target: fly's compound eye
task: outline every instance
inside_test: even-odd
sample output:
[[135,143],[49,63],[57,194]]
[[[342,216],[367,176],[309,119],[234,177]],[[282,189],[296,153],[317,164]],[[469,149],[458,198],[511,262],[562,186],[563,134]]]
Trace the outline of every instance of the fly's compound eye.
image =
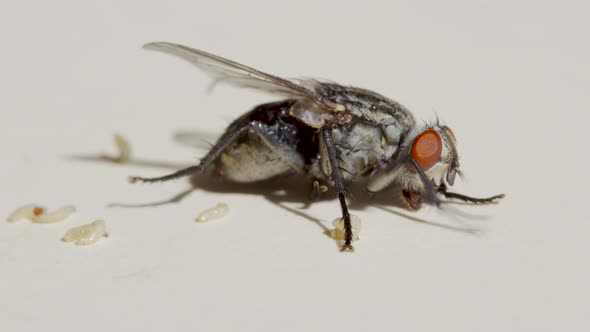
[[425,171],[434,166],[439,161],[443,147],[441,136],[434,130],[430,129],[426,130],[416,137],[411,148],[411,156],[419,165]]

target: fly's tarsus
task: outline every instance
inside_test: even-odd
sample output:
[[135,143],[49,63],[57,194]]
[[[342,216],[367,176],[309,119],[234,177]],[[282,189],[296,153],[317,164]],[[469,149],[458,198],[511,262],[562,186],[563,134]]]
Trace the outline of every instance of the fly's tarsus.
[[353,246],[350,244],[346,244],[346,243],[341,247],[340,251],[343,252],[353,252],[355,251]]
[[488,204],[497,203],[498,201],[499,200],[504,198],[506,194],[500,194],[485,198],[477,198],[464,195],[457,193],[444,191],[442,192],[441,192],[446,198],[462,200],[463,201],[476,204]]
[[312,185],[312,187],[308,196],[311,202],[315,202],[319,200],[322,193],[325,193],[328,189],[328,187],[322,184],[317,180],[313,180]]
[[197,166],[192,166],[164,176],[152,178],[147,178],[135,176],[131,176],[127,179],[130,183],[134,183],[141,182],[145,183],[162,182],[171,180],[190,175],[201,171],[202,167],[199,165],[195,165]]
[[475,204],[488,204],[497,203],[501,199],[505,198],[505,194],[500,194],[485,198],[480,198],[472,197],[465,195],[453,192],[447,191],[447,187],[444,183],[436,188],[437,192],[445,196],[445,198],[461,200],[462,201]]

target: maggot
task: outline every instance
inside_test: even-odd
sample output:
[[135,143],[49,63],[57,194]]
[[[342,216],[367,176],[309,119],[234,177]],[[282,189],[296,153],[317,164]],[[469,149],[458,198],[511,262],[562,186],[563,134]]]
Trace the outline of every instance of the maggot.
[[225,203],[220,203],[215,206],[214,207],[203,210],[195,220],[195,221],[200,222],[206,222],[212,220],[223,218],[225,216],[229,213],[229,206]]
[[[339,240],[345,240],[345,226],[343,218],[337,218],[332,221],[332,224],[335,228],[331,231],[331,235],[334,239]],[[354,215],[350,215],[351,221],[353,240],[357,241],[359,238],[359,234],[362,228],[362,224],[361,220],[358,216]]]
[[58,222],[66,219],[77,210],[75,207],[70,205],[71,206],[65,206],[61,208],[54,211],[48,212],[44,212],[37,214],[34,213],[31,218],[32,222],[37,223],[45,224]]
[[104,154],[99,156],[104,160],[111,162],[118,163],[128,163],[131,158],[131,147],[129,143],[123,136],[119,134],[115,134],[113,137],[114,142],[117,149],[118,154],[115,156]]
[[35,204],[28,204],[18,208],[7,217],[7,222],[13,222],[18,221],[24,219],[31,219],[37,215],[44,214],[45,208]]
[[28,219],[35,223],[45,224],[59,222],[67,219],[70,215],[76,211],[76,207],[69,205],[47,213],[47,208],[34,204],[28,204],[23,206],[16,209],[7,219],[7,221],[12,222],[24,219]]
[[72,228],[68,230],[61,240],[64,242],[74,242],[75,245],[83,246],[92,244],[105,237],[108,235],[106,231],[106,223],[102,220],[97,220],[92,223]]

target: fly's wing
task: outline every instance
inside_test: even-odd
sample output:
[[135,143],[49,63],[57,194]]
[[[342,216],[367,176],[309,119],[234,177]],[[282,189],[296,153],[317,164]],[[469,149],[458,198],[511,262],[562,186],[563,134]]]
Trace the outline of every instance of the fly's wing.
[[238,87],[260,89],[268,92],[286,95],[292,97],[308,99],[325,111],[330,112],[339,112],[344,110],[343,106],[328,100],[316,92],[308,88],[289,80],[265,73],[255,69],[221,57],[202,51],[178,44],[163,42],[155,42],[144,45],[145,49],[158,51],[177,56],[190,62],[204,71],[217,82],[230,84]]

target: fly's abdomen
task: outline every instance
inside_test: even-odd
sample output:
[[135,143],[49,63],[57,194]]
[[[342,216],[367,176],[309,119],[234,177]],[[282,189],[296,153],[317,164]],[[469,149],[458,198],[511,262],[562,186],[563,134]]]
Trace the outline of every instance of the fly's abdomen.
[[290,162],[276,153],[276,151],[270,147],[255,133],[248,132],[242,140],[231,146],[222,153],[217,164],[217,170],[223,177],[236,182],[255,182],[271,178],[288,172],[294,169]]
[[231,124],[227,132],[232,132],[243,128],[247,128],[244,133],[223,150],[216,163],[216,171],[226,179],[237,182],[254,182],[264,180],[295,171],[304,170],[307,159],[306,152],[313,150],[313,145],[306,149],[301,144],[308,144],[309,138],[301,135],[308,135],[302,126],[289,115],[289,109],[295,102],[288,100],[279,102],[260,105]]

